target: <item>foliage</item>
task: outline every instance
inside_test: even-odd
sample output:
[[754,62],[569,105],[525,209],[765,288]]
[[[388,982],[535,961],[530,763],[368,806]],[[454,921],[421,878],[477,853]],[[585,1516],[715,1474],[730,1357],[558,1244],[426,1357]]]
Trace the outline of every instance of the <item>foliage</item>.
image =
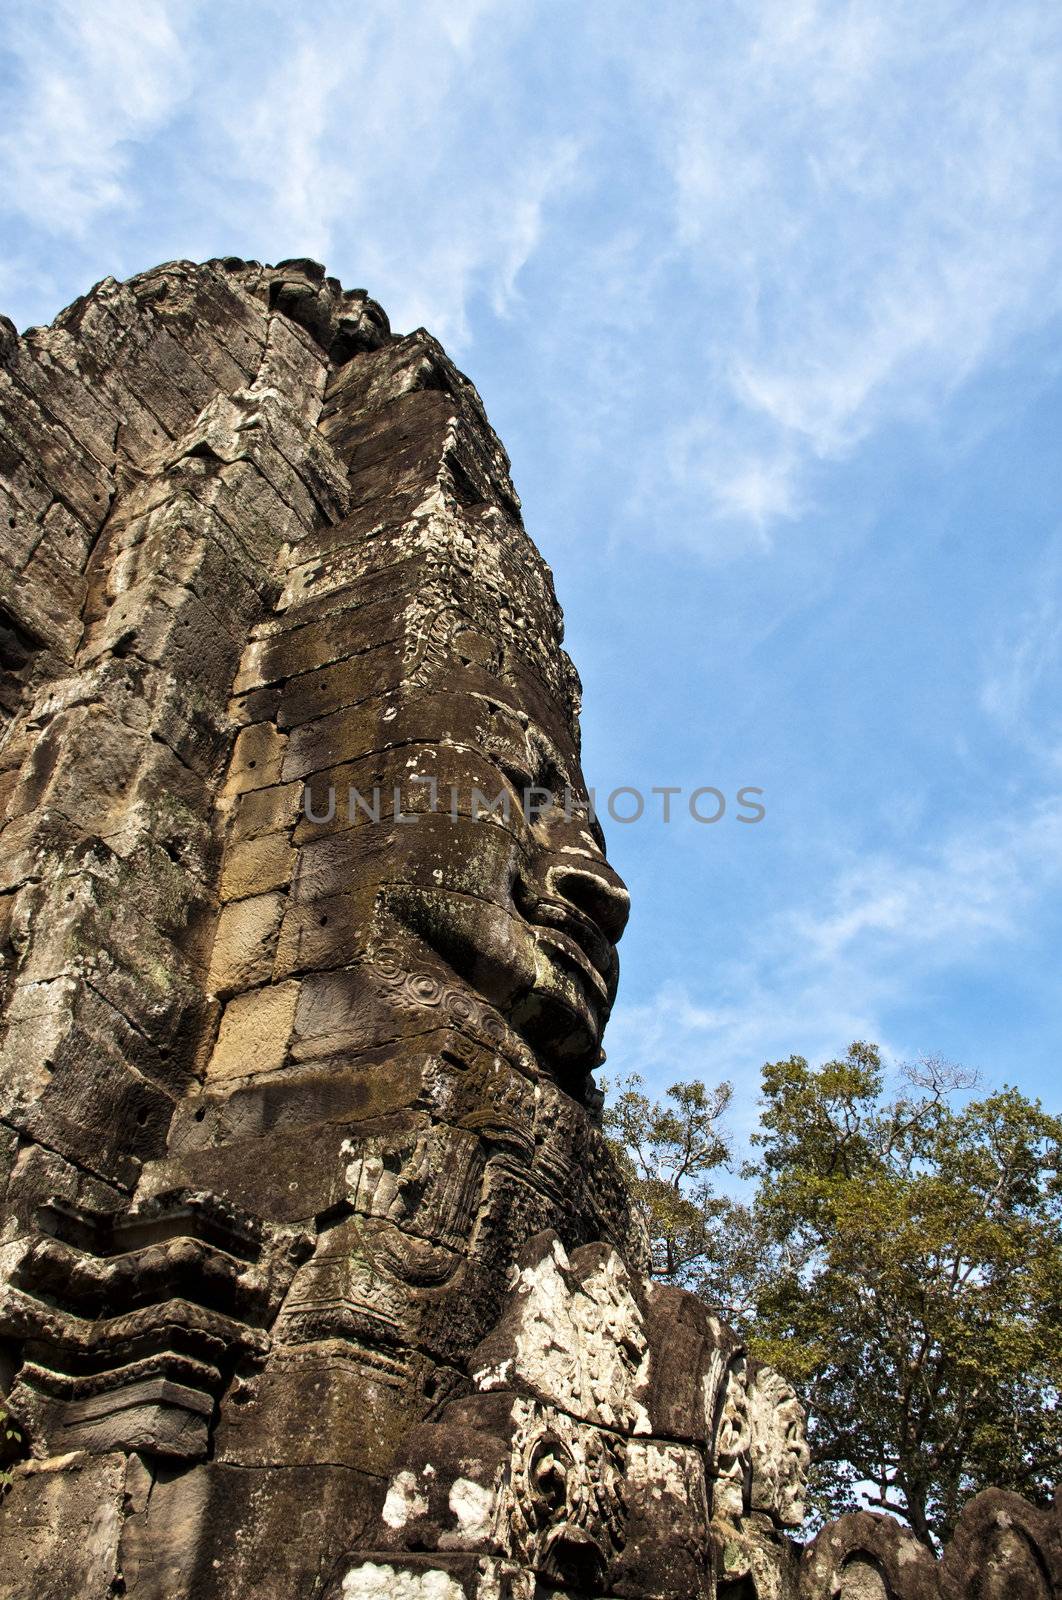
[[0,1495],[10,1486],[11,1478],[10,1468],[6,1463],[14,1454],[23,1437],[14,1425],[4,1406],[0,1403]]
[[[739,1203],[713,1194],[702,1173],[685,1198],[692,1211],[677,1234],[678,1280],[702,1294],[748,1333],[753,1351],[794,1380],[809,1405],[814,1509],[824,1517],[866,1502],[897,1513],[927,1544],[947,1535],[965,1498],[992,1483],[1042,1500],[1062,1477],[1062,1433],[1056,1401],[1062,1382],[1062,1191],[1058,1175],[1062,1122],[1012,1088],[957,1104],[973,1080],[934,1061],[907,1071],[899,1092],[886,1097],[877,1048],[857,1042],[843,1059],[813,1069],[800,1057],[765,1065],[758,1159],[744,1169],[752,1197]],[[668,1242],[682,1207],[674,1201],[657,1214],[654,1184],[675,1187],[676,1153],[705,1139],[703,1119],[685,1131],[643,1098],[627,1101],[626,1124],[613,1112],[609,1129],[633,1150],[632,1133],[642,1135],[638,1195],[650,1212],[656,1270],[667,1277]],[[714,1104],[712,1093],[693,1083],[669,1091],[676,1108]]]
[[697,1287],[721,1204],[706,1175],[728,1161],[731,1147],[716,1126],[730,1104],[732,1089],[727,1082],[710,1091],[700,1082],[678,1083],[666,1091],[671,1104],[653,1103],[642,1093],[642,1079],[635,1074],[619,1082],[614,1099],[605,1103],[605,1131],[627,1177],[629,1188],[642,1209],[650,1229],[652,1274],[685,1287]]

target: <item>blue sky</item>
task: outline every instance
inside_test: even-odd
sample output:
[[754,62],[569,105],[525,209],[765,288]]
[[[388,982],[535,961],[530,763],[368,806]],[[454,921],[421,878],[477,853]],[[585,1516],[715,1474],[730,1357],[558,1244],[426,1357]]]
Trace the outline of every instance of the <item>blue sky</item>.
[[617,785],[762,786],[768,813],[761,825],[606,824],[612,856],[635,897],[607,1072],[641,1071],[657,1089],[678,1077],[733,1078],[743,1125],[752,1120],[761,1061],[794,1052],[817,1057],[869,1036],[896,1059],[934,1053],[980,1069],[988,1083],[1016,1082],[1058,1110],[1062,927],[1062,546],[1059,437],[1062,420],[1062,12],[1037,0],[895,3],[813,0],[561,4],[561,0],[370,0],[299,7],[267,0],[79,0],[71,4],[7,1],[0,12],[0,307],[21,326],[48,319],[92,282],[174,257],[311,255],[381,299],[398,330],[428,325],[476,382],[511,456],[528,526],[554,569],[585,691],[585,769],[601,793]]

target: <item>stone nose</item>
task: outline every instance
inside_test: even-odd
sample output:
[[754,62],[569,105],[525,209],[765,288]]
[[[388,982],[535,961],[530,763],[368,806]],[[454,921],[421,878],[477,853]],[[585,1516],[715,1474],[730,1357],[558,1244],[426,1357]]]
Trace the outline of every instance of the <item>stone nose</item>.
[[547,891],[553,897],[566,902],[592,921],[614,946],[620,940],[629,916],[630,898],[621,878],[603,861],[586,857],[551,863],[546,874]]

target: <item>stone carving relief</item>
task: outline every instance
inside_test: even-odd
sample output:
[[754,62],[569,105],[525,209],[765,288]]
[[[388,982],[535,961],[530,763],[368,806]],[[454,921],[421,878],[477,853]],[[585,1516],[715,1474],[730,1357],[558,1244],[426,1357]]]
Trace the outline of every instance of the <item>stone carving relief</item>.
[[733,1521],[740,1519],[748,1509],[747,1492],[752,1434],[748,1388],[748,1361],[740,1354],[728,1366],[720,1389],[718,1419],[713,1438],[713,1515],[717,1518]]
[[602,1592],[625,1541],[627,1511],[623,1487],[627,1453],[622,1438],[576,1422],[565,1413],[536,1402],[518,1402],[514,1408],[515,1432],[507,1479],[498,1495],[495,1525],[499,1542],[511,1557],[557,1585],[595,1595]]
[[890,1600],[890,1594],[884,1577],[876,1565],[857,1557],[845,1564],[840,1575],[839,1600]]
[[529,1245],[515,1274],[509,1312],[476,1354],[472,1380],[483,1392],[520,1385],[572,1414],[603,1426],[647,1434],[650,1425],[643,1398],[649,1381],[650,1353],[642,1316],[628,1271],[616,1253],[604,1246],[585,1247],[569,1259],[556,1235],[544,1235]]
[[883,1515],[861,1512],[843,1516],[820,1531],[801,1553],[799,1600],[819,1600],[819,1596],[852,1596],[860,1600],[865,1593],[869,1600],[938,1600],[938,1566],[932,1554],[899,1522]]
[[[538,719],[518,718],[490,700],[489,675],[482,668],[488,687],[474,712],[475,728],[462,735],[480,747],[456,769],[445,751],[426,754],[403,778],[435,782],[439,810],[408,831],[401,870],[383,882],[379,905],[380,941],[389,941],[396,926],[406,932],[403,969],[415,971],[431,955],[497,1013],[570,1092],[585,1096],[587,1074],[599,1062],[602,1033],[615,995],[618,970],[615,946],[628,916],[627,894],[605,861],[597,828],[571,806],[565,816],[564,794],[586,795],[568,731],[561,725],[547,730]],[[425,1006],[436,1000],[432,986],[420,979]],[[546,793],[557,794],[558,804],[543,810]],[[448,694],[463,692],[459,681],[444,685]],[[454,860],[452,872],[440,865],[440,857]]]
[[768,1514],[778,1526],[797,1529],[803,1523],[807,1477],[810,1455],[805,1436],[805,1412],[792,1387],[774,1370],[765,1366],[755,1366],[748,1387],[749,1449],[751,1473],[751,1508]]
[[1057,1491],[1052,1509],[1033,1505],[1014,1493],[990,1488],[964,1504],[949,1546],[943,1553],[939,1576],[940,1600],[1013,1600],[1019,1593],[1023,1600],[1048,1600],[1062,1592],[1062,1498]]
[[487,1596],[502,1573],[507,1584],[523,1573],[572,1593],[640,1592],[651,1572],[661,1595],[710,1595],[711,1572],[704,1456],[694,1445],[650,1438],[650,1343],[631,1279],[615,1253],[597,1245],[565,1253],[555,1234],[543,1234],[525,1249],[498,1325],[471,1358],[474,1392],[448,1401],[433,1422],[414,1431],[393,1477],[383,1507],[380,1549],[474,1554],[497,1562],[479,1592]]

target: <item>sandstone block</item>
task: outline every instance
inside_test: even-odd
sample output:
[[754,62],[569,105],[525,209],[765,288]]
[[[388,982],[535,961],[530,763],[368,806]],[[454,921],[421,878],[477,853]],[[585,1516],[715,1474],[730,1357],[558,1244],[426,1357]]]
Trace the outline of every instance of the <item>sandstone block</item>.
[[299,983],[287,982],[274,986],[268,985],[237,996],[229,1002],[222,1017],[218,1038],[207,1069],[207,1082],[271,1071],[282,1066],[287,1058],[299,995]]
[[272,833],[235,842],[226,853],[221,877],[221,899],[236,900],[288,886],[297,858],[286,833]]
[[214,944],[208,983],[213,992],[224,997],[235,992],[251,989],[269,980],[273,969],[277,935],[286,903],[285,895],[274,892],[234,901],[222,909]]

